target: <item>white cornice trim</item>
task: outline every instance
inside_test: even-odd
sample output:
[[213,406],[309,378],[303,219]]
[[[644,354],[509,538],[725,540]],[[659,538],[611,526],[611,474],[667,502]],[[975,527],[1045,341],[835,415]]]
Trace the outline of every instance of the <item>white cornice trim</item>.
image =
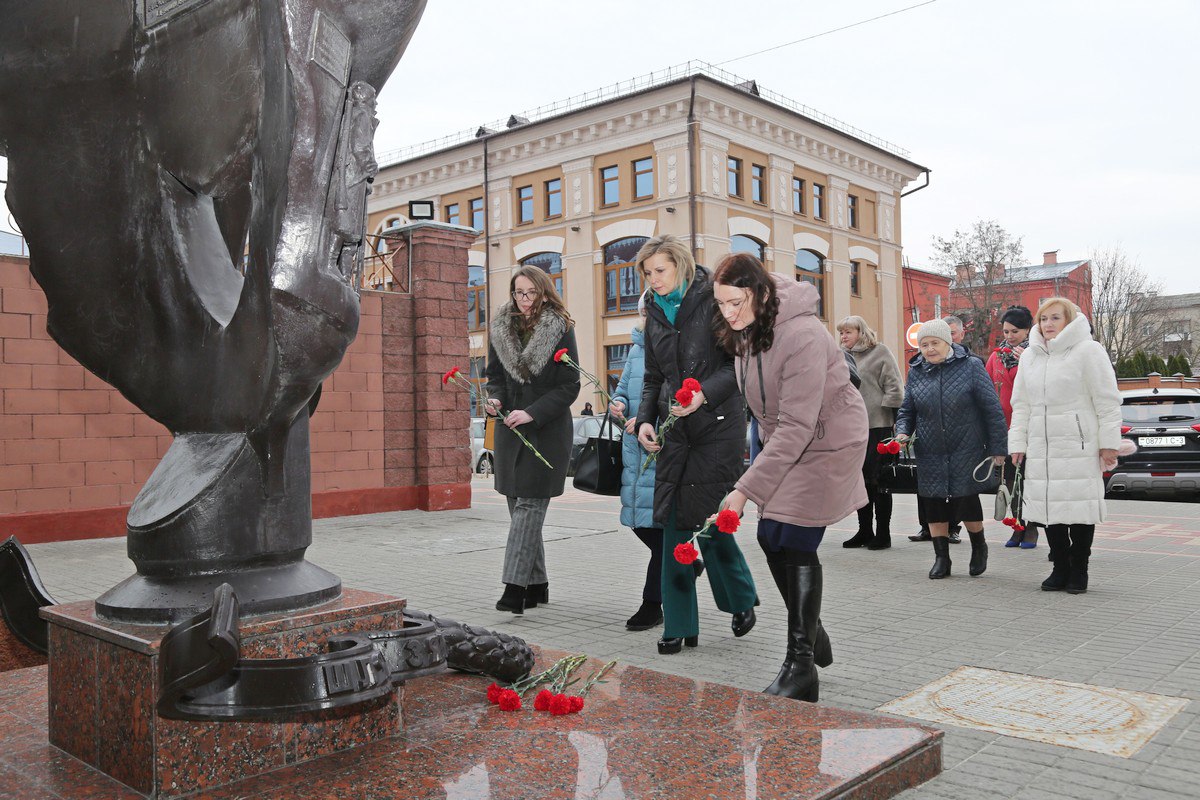
[[743,235],[751,237],[765,244],[769,244],[771,231],[768,226],[754,219],[742,216],[728,218],[728,230],[731,237],[735,235]]
[[547,252],[562,254],[566,238],[558,236],[540,236],[520,243],[513,246],[512,251],[513,257],[519,262],[530,256],[538,253]]
[[486,267],[486,255],[483,251],[469,250],[468,253],[468,266],[482,267]]
[[626,219],[598,229],[595,233],[597,244],[602,247],[611,242],[628,237],[639,236],[650,238],[654,236],[657,224],[655,220],[643,219]]
[[824,258],[828,259],[831,245],[827,240],[815,234],[806,232],[799,232],[794,234],[793,239],[793,246],[795,250],[807,249],[820,254]]
[[880,265],[880,257],[878,252],[866,246],[857,245],[855,246],[850,246],[848,250],[848,255],[850,260],[866,261],[875,266]]

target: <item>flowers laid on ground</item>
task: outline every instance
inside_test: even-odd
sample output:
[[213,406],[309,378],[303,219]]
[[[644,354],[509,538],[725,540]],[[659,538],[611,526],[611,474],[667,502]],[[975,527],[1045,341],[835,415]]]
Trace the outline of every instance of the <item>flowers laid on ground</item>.
[[898,454],[903,450],[910,446],[916,440],[916,435],[909,437],[906,442],[902,442],[898,439],[893,437],[879,442],[876,446],[876,450],[878,454],[889,454],[893,455]]
[[[475,397],[476,405],[481,408],[485,407],[488,402],[487,394],[463,376],[459,367],[455,366],[442,375],[441,381],[444,387],[451,384],[457,387],[463,389]],[[522,442],[547,468],[554,468],[536,448],[516,427],[510,429]],[[498,418],[506,417],[509,412],[501,408],[496,413]]]
[[578,713],[584,708],[586,696],[596,684],[605,682],[602,678],[617,664],[614,660],[591,672],[575,695],[567,695],[567,689],[578,682],[579,678],[571,676],[588,660],[586,655],[575,655],[562,658],[545,670],[504,687],[492,682],[487,689],[488,702],[507,712],[516,711],[522,709],[522,695],[540,686],[548,684],[548,688],[541,689],[534,699],[534,709],[556,715]]
[[581,366],[570,357],[567,348],[562,348],[554,353],[554,361],[567,365],[576,370],[579,375],[590,383],[595,386],[596,390],[601,396],[605,408],[611,405],[612,399],[609,393],[601,383],[597,377],[584,370]]
[[677,562],[687,565],[696,561],[700,554],[696,544],[698,538],[710,538],[710,530],[715,527],[719,533],[733,534],[739,529],[741,520],[737,512],[730,509],[724,509],[719,511],[714,520],[703,528],[695,533],[688,542],[676,545],[673,551],[673,556]]
[[677,406],[682,408],[689,406],[695,398],[695,394],[701,391],[701,385],[699,381],[693,378],[688,378],[683,381],[681,388],[676,392],[674,397],[676,405],[672,405],[672,410],[665,421],[661,423],[656,432],[656,442],[659,446],[660,450],[648,454],[641,467],[639,473],[646,469],[657,460],[658,455],[665,440],[666,434],[679,418],[673,410]]

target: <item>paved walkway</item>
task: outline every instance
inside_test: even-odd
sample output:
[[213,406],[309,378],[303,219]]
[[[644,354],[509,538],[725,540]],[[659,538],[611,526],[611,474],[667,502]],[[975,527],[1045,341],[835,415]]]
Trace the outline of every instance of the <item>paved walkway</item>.
[[[1048,572],[1044,540],[1035,550],[1003,549],[1002,525],[990,524],[991,558],[986,576],[966,577],[967,543],[952,547],[954,577],[933,583],[925,577],[933,556],[929,545],[909,543],[904,535],[916,529],[913,497],[898,497],[895,507],[895,547],[887,551],[844,550],[839,543],[853,534],[853,518],[831,528],[821,554],[825,569],[824,621],[834,642],[835,665],[822,671],[821,703],[871,711],[964,665],[1188,698],[1193,701],[1132,758],[1119,758],[946,725],[944,775],[902,796],[908,800],[928,798],[998,798],[1095,800],[1200,798],[1200,504],[1111,501],[1109,522],[1097,529],[1089,594],[1043,593],[1037,587]],[[340,575],[347,585],[405,596],[411,607],[509,631],[541,644],[751,689],[763,688],[774,676],[782,656],[784,612],[753,536],[740,535],[763,600],[757,627],[741,640],[731,636],[728,616],[717,611],[705,586],[701,592],[701,646],[674,656],[658,656],[654,644],[661,630],[627,633],[622,623],[638,607],[646,552],[630,531],[617,525],[617,500],[572,492],[552,502],[545,532],[552,601],[519,617],[495,611],[508,511],[485,478],[477,478],[473,509],[443,513],[403,512],[317,521],[310,559]],[[30,546],[46,586],[60,602],[92,598],[131,572],[121,538]]]

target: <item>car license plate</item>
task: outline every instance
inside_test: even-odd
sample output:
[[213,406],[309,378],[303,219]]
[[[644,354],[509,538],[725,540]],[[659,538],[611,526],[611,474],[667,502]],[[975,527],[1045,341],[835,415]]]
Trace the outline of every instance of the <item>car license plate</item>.
[[1139,437],[1139,447],[1183,447],[1186,441],[1184,436],[1163,436],[1161,437]]

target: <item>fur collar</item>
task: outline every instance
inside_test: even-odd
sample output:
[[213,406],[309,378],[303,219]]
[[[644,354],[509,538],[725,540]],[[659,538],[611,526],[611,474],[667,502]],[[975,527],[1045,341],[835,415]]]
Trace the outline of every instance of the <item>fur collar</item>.
[[548,309],[542,313],[527,344],[523,347],[511,324],[512,304],[511,300],[495,312],[489,328],[489,339],[506,372],[516,381],[526,384],[539,375],[547,366],[567,328],[566,321]]

